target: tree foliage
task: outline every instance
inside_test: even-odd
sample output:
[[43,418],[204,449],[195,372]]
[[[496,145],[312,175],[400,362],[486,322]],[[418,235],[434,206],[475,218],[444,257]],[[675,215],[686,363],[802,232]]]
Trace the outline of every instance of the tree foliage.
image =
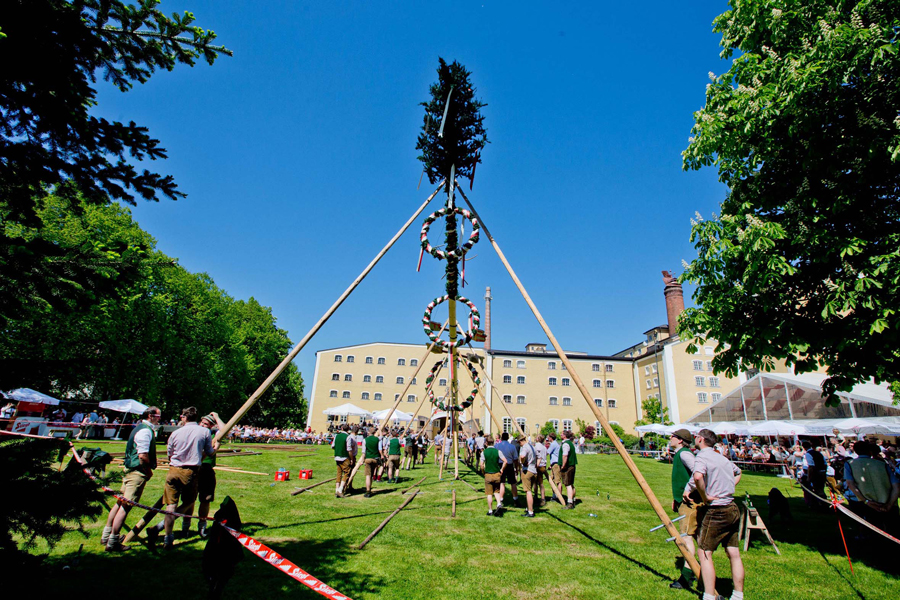
[[892,0],[841,1],[837,0],[731,0],[730,9],[715,20],[714,30],[722,34],[723,59],[736,55],[727,74],[711,77],[704,108],[696,113],[691,142],[683,155],[686,170],[715,165],[728,190],[718,218],[694,221],[691,238],[699,254],[682,275],[682,281],[698,285],[694,297],[698,308],[686,310],[678,328],[682,337],[713,338],[721,342],[713,362],[715,370],[735,376],[742,363],[768,368],[774,359],[783,359],[801,373],[827,365],[829,377],[822,386],[828,395],[864,380],[893,381],[900,379],[900,284],[900,4]]
[[[160,143],[136,122],[121,123],[90,115],[97,102],[96,83],[99,76],[124,93],[136,82],[144,83],[159,69],[171,70],[178,64],[192,66],[200,58],[211,64],[220,54],[231,54],[227,49],[212,44],[216,34],[194,25],[194,16],[189,12],[167,16],[157,9],[158,0],[137,0],[134,4],[118,0],[8,0],[0,13],[0,64],[4,64],[0,74],[0,221],[34,227],[39,224],[37,201],[51,188],[64,195],[79,193],[81,203],[104,204],[111,198],[134,204],[136,197],[152,200],[183,197],[172,177],[134,167],[133,161],[164,159],[166,154]],[[42,238],[25,239],[1,234],[0,239],[0,319],[18,315],[32,303],[42,302],[61,310],[69,309],[74,298],[89,304],[109,280],[91,270],[81,271],[60,263],[57,249]]]
[[643,418],[634,422],[635,427],[643,425],[647,425],[655,423],[666,425],[672,425],[673,423],[669,418],[667,407],[663,407],[660,399],[656,398],[647,398],[641,402],[643,414]]
[[[285,332],[277,327],[271,310],[254,300],[233,300],[205,274],[192,274],[156,248],[155,241],[131,219],[129,210],[116,204],[103,206],[83,202],[74,207],[69,198],[53,195],[44,199],[38,212],[42,227],[20,233],[27,237],[37,237],[59,248],[64,260],[78,268],[86,264],[109,277],[115,290],[88,306],[59,311],[40,303],[32,305],[21,318],[11,319],[0,330],[0,389],[24,386],[94,400],[133,398],[174,411],[188,404],[230,415],[280,362],[292,345]],[[267,392],[246,418],[249,423],[300,422],[305,410],[302,379],[292,364],[287,373]]]

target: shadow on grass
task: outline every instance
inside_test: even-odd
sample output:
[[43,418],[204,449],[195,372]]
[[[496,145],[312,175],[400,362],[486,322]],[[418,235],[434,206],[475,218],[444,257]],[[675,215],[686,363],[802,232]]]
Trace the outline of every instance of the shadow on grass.
[[861,593],[845,575],[833,564],[829,560],[820,550],[819,553],[823,560],[840,578],[844,580],[847,584],[856,594],[861,600],[865,600],[865,596]]
[[[33,593],[37,584],[43,597],[110,597],[115,592],[133,589],[137,581],[144,581],[179,598],[205,598],[208,590],[201,568],[205,540],[195,537],[176,544],[172,551],[153,553],[139,546],[122,554],[84,553],[78,558],[75,552],[54,557],[45,564],[46,569],[38,580],[14,577],[4,584],[4,591],[26,591],[26,587]],[[350,597],[373,595],[386,582],[381,578],[353,571],[353,552],[342,538],[322,540],[302,540],[269,544],[272,549],[327,585]],[[233,577],[226,586],[223,598],[260,598],[275,595],[288,598],[321,598],[318,594],[245,550]],[[149,579],[143,579],[146,573],[152,573]]]

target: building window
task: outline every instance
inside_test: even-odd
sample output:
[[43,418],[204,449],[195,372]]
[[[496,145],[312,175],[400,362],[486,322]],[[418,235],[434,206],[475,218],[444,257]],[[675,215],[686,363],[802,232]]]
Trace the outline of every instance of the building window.
[[522,369],[526,368],[526,361],[522,360],[518,360],[516,365],[518,369]]
[[520,395],[518,396],[517,397],[517,404],[525,404],[526,402],[526,398],[524,395]]
[[340,381],[340,375],[339,373],[336,373],[332,374],[332,381]]
[[720,401],[722,396],[721,393],[713,393],[712,392],[711,397],[712,402],[716,402]]
[[598,408],[602,408],[603,406],[603,399],[599,398],[595,398],[594,400],[595,404]]
[[512,396],[510,395],[504,395],[503,397],[503,401],[506,403],[512,403]]
[[607,363],[605,366],[605,371],[608,372],[613,372],[614,370],[614,366],[613,364]]
[[555,431],[559,432],[559,420],[555,419],[553,419],[549,421],[552,425]]
[[570,386],[570,379],[568,378],[562,378],[561,383],[562,386]]
[[342,362],[342,355],[338,354],[334,355],[334,362]]
[[402,376],[398,376],[396,379],[396,383],[401,385],[404,384],[404,379]]
[[350,399],[351,397],[351,396],[349,391],[346,391],[342,392],[342,398],[345,399]]
[[659,381],[658,377],[653,379],[653,386],[656,388],[660,387],[659,386]]
[[338,397],[338,393],[337,390],[330,390],[329,395],[330,398],[336,398]]
[[517,376],[517,384],[524,384],[526,383],[526,379],[525,376]]
[[503,433],[511,433],[512,429],[512,419],[508,417],[503,417],[502,424],[503,429]]
[[367,356],[365,359],[365,364],[373,364],[373,357],[371,356]]
[[399,358],[397,361],[397,365],[400,366],[405,366],[406,364],[406,360],[402,358]]
[[648,365],[647,364],[644,368],[644,370],[645,376],[650,374],[650,366]]
[[503,378],[503,383],[506,384],[511,384],[512,382],[512,376],[510,375],[504,375]]
[[416,400],[416,395],[410,394],[407,397],[407,401],[410,402],[415,402]]
[[646,379],[648,380],[645,380],[647,389],[651,389],[652,387],[652,380],[650,379]]
[[512,368],[512,361],[508,359],[507,359],[503,361],[503,367],[506,368]]
[[714,355],[714,348],[710,346],[705,346],[704,349],[704,353],[707,355]]
[[699,360],[692,360],[693,370],[698,371],[703,370],[703,361]]
[[364,383],[370,383],[371,381],[371,375],[364,375],[363,380]]
[[696,376],[695,379],[695,385],[699,387],[705,387],[705,377],[701,376]]
[[379,357],[377,361],[377,364],[380,365],[385,365],[386,363],[386,359],[383,357]]
[[720,384],[719,377],[711,377],[713,376],[709,377],[709,386],[712,387],[720,387]]
[[658,365],[654,364],[652,366],[652,371],[655,375],[658,371],[657,370],[657,366]]
[[608,399],[608,408],[616,408],[617,402],[615,399]]
[[548,385],[552,386],[556,386],[557,384],[557,378],[553,377],[549,377],[551,378],[548,378]]
[[398,394],[395,394],[394,401],[397,402],[399,400],[400,396],[399,392]]
[[603,387],[602,380],[598,379],[594,379],[593,382],[593,387],[596,388],[601,388]]
[[706,370],[709,371],[713,371],[712,362],[713,361],[706,361]]
[[368,400],[370,399],[370,395],[369,392],[362,392],[361,395],[361,399],[364,400]]
[[708,401],[707,397],[707,393],[703,392],[698,392],[697,394],[698,402],[701,403],[707,403]]
[[609,388],[615,388],[615,381],[610,379],[607,379],[606,382],[606,387]]
[[353,355],[348,355],[346,358],[346,362],[350,363],[354,363],[355,361],[355,356]]
[[379,375],[380,376],[376,376],[376,383],[383,383],[384,381],[384,377]]
[[549,404],[553,406],[559,405],[558,404],[558,398],[556,397],[551,397],[553,396],[549,397]]
[[344,379],[346,382],[352,381],[352,375],[350,374],[345,374]]
[[572,431],[572,421],[570,420],[563,420],[563,430],[564,432],[568,432]]
[[374,400],[377,401],[381,401],[382,399],[382,394],[380,393],[375,393],[374,396]]
[[565,406],[571,406],[571,398],[569,397],[563,397],[562,402],[563,400],[562,405]]
[[415,367],[419,366],[418,365],[418,359],[410,359],[410,366]]
[[567,370],[567,368],[565,364],[566,363],[561,363],[561,369],[563,370]]
[[443,379],[443,378],[439,380],[439,386],[447,386],[447,379]]
[[556,362],[554,361],[549,361],[548,364],[548,369],[551,370],[556,370],[557,366]]
[[527,428],[526,419],[522,418],[518,418],[517,417],[516,422],[520,430],[527,433]]
[[600,364],[598,363],[593,363],[592,366],[592,371],[594,372],[598,372],[602,369],[600,369]]

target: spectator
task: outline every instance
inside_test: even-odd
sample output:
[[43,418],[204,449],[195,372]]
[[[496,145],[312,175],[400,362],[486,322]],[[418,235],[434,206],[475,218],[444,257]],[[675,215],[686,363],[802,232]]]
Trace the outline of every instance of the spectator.
[[900,497],[900,478],[894,468],[875,457],[879,450],[878,446],[870,442],[858,441],[853,448],[858,457],[846,463],[844,467],[844,479],[848,488],[862,505],[862,513],[864,518],[875,526],[893,533],[896,529],[898,513],[898,506],[897,502]]

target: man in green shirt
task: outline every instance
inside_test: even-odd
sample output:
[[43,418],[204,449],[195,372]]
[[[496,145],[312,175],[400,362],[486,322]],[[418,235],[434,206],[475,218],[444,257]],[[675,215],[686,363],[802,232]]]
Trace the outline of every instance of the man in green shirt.
[[[488,435],[485,441],[487,446],[481,456],[481,462],[485,476],[485,490],[488,507],[488,516],[499,516],[501,509],[503,508],[502,501],[505,491],[501,478],[501,472],[507,466],[508,462],[504,455],[499,452],[494,446],[494,441],[493,436]],[[496,497],[497,502],[496,512],[493,508],[493,500]]]
[[364,444],[365,480],[366,490],[364,497],[369,499],[372,495],[372,482],[378,467],[380,455],[379,450],[379,439],[375,434],[377,430],[373,427],[368,428],[368,435],[364,440]]
[[574,509],[575,489],[574,484],[577,461],[576,452],[576,448],[573,440],[574,436],[573,431],[566,431],[564,434],[564,439],[560,449],[560,471],[562,483],[565,487],[567,499],[566,509]]
[[401,453],[400,442],[397,429],[392,429],[388,443],[388,480],[392,483],[397,483],[399,476]]
[[[700,499],[699,495],[695,490],[686,501],[683,496],[686,487],[692,476],[695,461],[695,457],[690,449],[693,435],[686,429],[679,429],[670,436],[669,445],[675,452],[673,459],[672,481],[673,503],[672,507],[673,511],[684,517],[680,522],[680,534],[689,534],[681,538],[692,554],[695,553],[694,539],[698,532],[697,511]],[[674,589],[689,589],[695,581],[694,573],[686,563],[683,557],[679,555],[676,559],[676,567],[680,569],[680,578],[669,586]]]
[[335,496],[339,498],[343,497],[344,489],[345,484],[349,482],[349,477],[351,473],[353,464],[351,457],[351,445],[355,448],[355,441],[349,434],[349,426],[345,423],[340,426],[340,430],[335,436],[331,445],[334,450],[334,457],[337,469],[336,486]]

